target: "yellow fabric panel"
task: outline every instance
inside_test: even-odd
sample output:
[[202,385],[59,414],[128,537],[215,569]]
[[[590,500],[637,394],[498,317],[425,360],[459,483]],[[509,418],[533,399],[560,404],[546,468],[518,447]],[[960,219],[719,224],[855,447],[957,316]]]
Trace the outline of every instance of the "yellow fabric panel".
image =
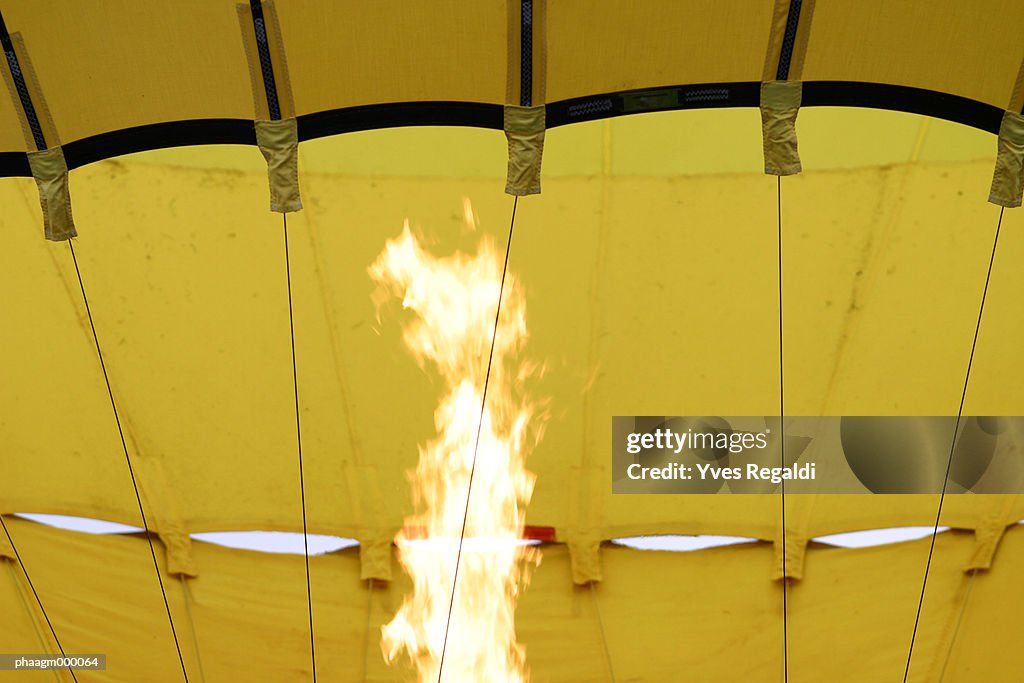
[[[1008,531],[997,553],[992,571],[976,574],[972,587],[970,577],[959,588],[955,598],[963,608],[963,616],[945,666],[945,680],[958,681],[998,680],[1003,675],[998,668],[1005,663],[1015,662],[1013,645],[1021,638],[1020,605],[1024,604],[1024,596],[1019,594],[1019,573],[1010,569],[1024,557],[1021,546],[1022,528],[1018,526]],[[942,670],[936,661],[931,668],[932,673]]]
[[[777,681],[782,667],[782,588],[761,570],[771,561],[771,548],[763,543],[688,553],[649,552],[606,546],[602,551],[607,579],[597,587],[573,588],[568,580],[568,556],[563,546],[549,544],[520,602],[515,621],[534,679],[561,682],[605,680],[609,660],[617,679],[645,682],[676,680],[683,675],[702,681],[748,680],[767,683]],[[99,537],[52,529],[9,518],[12,531],[66,651],[108,653],[108,671],[81,675],[81,681],[180,681],[176,654],[144,539],[136,537]],[[827,680],[847,682],[901,679],[930,539],[892,545],[849,550],[815,546],[808,551],[806,578],[789,589],[789,677],[794,683]],[[166,577],[168,597],[190,675],[198,680],[200,661],[206,680],[297,681],[309,678],[309,650],[303,557],[252,553],[198,543],[195,552],[207,571],[189,584],[189,607],[182,583]],[[941,534],[936,545],[909,678],[916,683],[935,680],[949,655],[944,681],[1012,680],[1017,662],[1010,654],[1024,632],[1013,606],[1024,600],[1018,573],[1024,561],[1024,530],[1017,526],[1008,532],[992,570],[970,578],[959,570],[973,543],[969,534]],[[407,670],[386,668],[378,647],[379,627],[393,616],[409,586],[405,576],[390,586],[376,585],[371,594],[359,579],[356,552],[346,551],[310,558],[318,674],[337,681],[385,681],[408,676]],[[31,641],[31,626],[16,618],[0,620],[0,643]],[[0,610],[16,615],[21,597],[0,582]],[[973,583],[965,609],[966,587]]]
[[[988,180],[984,163],[958,165],[908,165],[834,178],[823,186],[803,177],[782,181],[785,273],[787,410],[795,414],[858,414],[956,415],[999,210],[978,199],[985,196]],[[965,415],[980,410],[1009,415],[1024,410],[1024,394],[1005,382],[1024,369],[1006,355],[1007,346],[1018,346],[1024,323],[1004,295],[991,288],[975,359],[981,367],[994,352],[1007,361],[996,374],[972,373]],[[1012,266],[1024,245],[1012,237],[1000,243],[997,272],[1003,282],[1016,281]],[[819,204],[824,195],[831,200],[818,217],[804,208]],[[988,335],[987,325],[1000,320],[1006,335]],[[1009,213],[1004,218],[1004,230],[1021,219]]]
[[[902,680],[913,627],[930,539],[914,542],[855,550],[811,549],[807,557],[806,580],[789,588],[790,680]],[[916,636],[909,682],[922,683],[939,680],[932,670],[935,662],[941,663],[949,647],[943,632],[959,616],[959,599],[965,577],[960,568],[971,547],[971,535],[954,533],[939,535],[929,573],[928,586]],[[991,576],[981,574],[977,580],[980,585],[1003,573],[1014,573],[1016,556],[994,569]],[[1009,663],[1005,661],[983,665],[997,681],[1000,669]],[[998,600],[985,606],[980,601],[971,606],[982,612],[998,609]],[[1020,600],[1016,588],[1004,593],[1001,599]],[[973,681],[987,678],[949,678],[944,681]],[[1014,550],[1019,552],[1021,534],[1016,532]],[[855,650],[846,648],[852,639],[861,645]],[[989,637],[998,635],[985,629]]]
[[853,4],[840,0],[817,0],[803,74],[804,81],[825,80],[867,81],[911,86],[955,94],[1004,108],[1009,101],[1024,51],[1017,28],[1024,23],[1024,5],[1013,0],[993,0],[983,3],[965,3],[954,0],[936,0],[926,3],[896,3],[883,0],[867,0]]
[[[983,353],[976,353],[972,367],[970,385],[963,414],[1017,414],[1021,409],[1021,389],[1016,378],[1020,355],[1019,351],[1021,323],[1019,302],[1012,292],[1020,286],[1015,265],[1024,253],[1024,236],[1020,232],[1021,220],[1015,212],[1005,211],[996,260],[989,287],[984,318],[978,344]],[[995,214],[995,207],[989,211]]]
[[[601,537],[670,531],[775,536],[778,500],[610,496],[606,454],[611,415],[665,412],[770,415],[778,410],[775,179],[733,174],[694,177],[563,177],[550,180],[545,196],[520,203],[510,267],[526,286],[531,339],[524,352],[550,369],[534,391],[553,400],[553,419],[529,466],[540,474],[529,523],[556,526],[561,534],[593,525]],[[102,163],[74,172],[79,257],[133,458],[157,458],[186,530],[300,529],[281,220],[265,214],[266,180],[257,151],[251,172]],[[808,173],[784,182],[787,413],[950,414],[957,408],[997,213],[983,201],[992,162],[916,164]],[[439,252],[474,248],[479,236],[464,227],[462,197],[471,197],[486,232],[503,245],[511,206],[500,178],[375,177],[306,173],[307,210],[292,221],[292,263],[310,531],[386,539],[411,505],[403,472],[415,462],[416,446],[431,435],[437,386],[401,348],[397,310],[376,319],[365,269],[408,216]],[[6,395],[1,437],[9,453],[0,489],[5,510],[73,514],[141,525],[66,245],[47,245],[39,236],[34,186],[22,179],[1,185],[8,247],[0,274],[8,290],[23,293],[6,305],[0,370],[17,390]],[[1013,299],[1023,276],[1009,265],[1022,258],[1017,216],[1007,213],[965,412],[1018,415],[1022,410],[1019,347],[1024,331]],[[812,535],[869,527],[932,523],[936,502],[878,498],[866,505],[841,498],[813,521]],[[974,527],[979,514],[969,503],[948,501],[958,525]],[[428,171],[433,146],[409,147],[409,167]],[[550,151],[554,165],[575,150],[555,143]],[[497,167],[502,168],[501,133],[494,131]],[[144,503],[160,500],[143,479]],[[600,494],[593,501],[580,482]]]
[[[108,131],[159,122],[207,118],[253,119],[251,87],[235,9],[237,0],[183,0],[170,7],[126,0],[85,3],[66,0],[47,3],[45,11],[33,0],[20,0],[4,3],[4,17],[9,30],[21,32],[63,143]],[[0,119],[0,128],[9,128],[8,119]],[[23,150],[24,141],[18,147],[1,148]]]
[[[7,27],[22,36],[64,144],[100,133],[153,123],[208,118],[251,119],[253,94],[236,11],[237,0],[188,0],[176,3],[172,11],[129,0],[107,0],[85,4],[63,0],[41,12],[38,2],[12,0],[3,7]],[[333,3],[322,0],[314,3],[282,2],[278,10],[298,114],[377,103],[450,100],[499,104],[504,103],[508,62],[506,1]],[[612,2],[596,3],[567,0],[548,9],[548,67],[536,64],[535,85],[548,81],[547,102],[598,93],[676,84],[761,80],[774,9],[771,1]],[[1003,108],[1009,101],[1024,50],[1013,29],[1024,20],[1024,9],[1010,0],[992,0],[982,7],[946,0],[921,5],[827,0],[817,4],[809,35],[804,80],[840,80],[910,85],[971,98]],[[0,104],[0,151],[25,151],[12,101]]]
[[[800,111],[800,132],[802,160],[808,169],[851,168],[862,166],[883,166],[893,163],[916,162],[944,162],[992,159],[995,141],[990,133],[944,120],[904,113],[856,108],[806,107]],[[843,146],[836,145],[836,131],[842,129]]]
[[[91,343],[84,309],[81,305],[67,244],[46,242],[39,231],[40,220],[37,191],[32,179],[6,179],[2,187],[5,225],[9,225],[9,249],[2,252],[3,269],[14,279],[34,283],[21,290],[20,305],[20,314],[12,305],[3,307],[9,322],[4,325],[3,348],[10,361],[4,363],[5,384],[12,388],[5,393],[5,416],[0,432],[4,451],[3,506],[24,511],[42,510],[53,505],[53,511],[116,520],[140,526],[137,510],[132,512],[134,500],[109,405],[100,391],[103,380]],[[30,491],[37,488],[49,488],[49,504]],[[58,335],[47,341],[37,335],[47,330]],[[59,446],[51,440],[58,432],[66,435],[57,439]],[[60,459],[46,454],[61,453]],[[61,429],[51,428],[59,422]]]
[[452,100],[501,104],[504,100],[506,81],[506,0],[419,2],[388,0],[381,2],[317,2],[315,8],[308,3],[280,2],[277,7],[298,115],[342,107],[389,102]]
[[[21,569],[15,562],[0,559],[0,611],[3,615],[0,625],[0,640],[3,644],[5,653],[44,654],[59,655],[59,650],[54,646],[45,621],[38,618],[38,607],[33,604],[34,598],[25,586],[25,580]],[[5,672],[6,676],[31,683],[52,683],[63,680],[56,677],[52,671],[23,671],[14,674]]]
[[771,26],[772,3],[741,0],[699,0],[695,2],[628,2],[624,0],[596,3],[578,0],[548,3],[548,68],[547,99],[552,102],[584,95],[679,84],[760,80]]
[[[499,178],[504,180],[507,172],[507,139],[493,130],[447,127],[390,128],[385,134],[380,131],[366,131],[303,142],[300,166],[304,173],[310,172],[362,176],[416,176],[458,178]],[[551,169],[545,166],[544,175],[548,176]]]

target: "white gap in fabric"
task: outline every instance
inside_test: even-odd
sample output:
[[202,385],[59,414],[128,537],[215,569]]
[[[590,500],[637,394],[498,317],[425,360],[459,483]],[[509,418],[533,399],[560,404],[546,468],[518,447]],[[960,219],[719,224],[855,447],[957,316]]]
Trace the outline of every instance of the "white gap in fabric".
[[71,516],[34,513],[15,513],[15,516],[45,525],[67,530],[95,534],[126,534],[143,532],[143,528],[108,521]]
[[[268,531],[229,531],[227,532],[208,532],[191,534],[191,539],[232,548],[270,553],[293,554],[303,555],[306,551],[303,533]],[[309,555],[319,555],[347,548],[358,546],[358,540],[327,535],[307,534]]]
[[[209,532],[192,534],[191,537],[196,540],[227,547],[264,552],[302,555],[305,551],[302,533],[259,531],[234,531],[232,532]],[[127,534],[144,532],[143,528],[102,520],[62,515],[34,513],[15,513],[14,516],[49,526],[71,531],[94,534]],[[309,534],[308,538],[309,554],[314,555],[327,553],[346,548],[357,546],[358,542],[354,539],[323,535]]]
[[757,539],[751,538],[731,536],[705,535],[688,536],[684,535],[658,535],[656,536],[647,536],[627,537],[612,539],[612,543],[639,550],[656,550],[676,552],[684,552],[726,546],[756,542]]
[[[928,526],[915,526],[865,530],[828,535],[815,538],[814,541],[844,548],[857,548],[870,547],[921,539],[930,537],[936,528]],[[939,527],[938,533],[949,531],[949,527]]]

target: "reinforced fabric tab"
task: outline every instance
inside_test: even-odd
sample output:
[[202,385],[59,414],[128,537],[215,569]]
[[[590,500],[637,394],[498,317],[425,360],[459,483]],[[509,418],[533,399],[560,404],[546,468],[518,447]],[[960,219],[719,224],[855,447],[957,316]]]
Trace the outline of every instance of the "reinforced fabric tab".
[[601,542],[608,536],[602,525],[604,493],[607,480],[607,469],[590,464],[588,454],[584,454],[583,465],[571,469],[572,474],[568,494],[568,516],[564,530],[559,532],[559,536],[563,537],[569,549],[573,583],[580,585],[603,580],[601,557]]
[[798,150],[798,144],[795,124],[802,98],[802,81],[768,81],[761,84],[760,112],[761,111],[765,168],[765,173],[779,176],[796,174],[802,170]]
[[780,529],[780,533],[773,543],[773,564],[771,578],[775,581],[786,579],[798,581],[804,579],[804,568],[806,556],[807,538],[803,535],[790,529],[786,530],[784,544]]
[[975,529],[975,547],[963,571],[967,573],[978,571],[986,571],[991,569],[998,548],[1008,528],[1014,525],[1017,520],[1015,509],[1022,496],[993,496],[992,507]]
[[1010,525],[1002,523],[982,526],[975,530],[975,547],[963,571],[967,573],[975,571],[988,571],[991,567],[998,547],[1007,529]]
[[1008,208],[1021,207],[1024,185],[1024,116],[1013,111],[1006,111],[1001,122],[998,138],[998,151],[990,193],[989,202]]
[[604,580],[600,560],[600,540],[594,537],[579,536],[571,539],[567,542],[571,560],[571,566],[573,583],[577,585],[583,585]]
[[360,580],[376,580],[389,582],[393,580],[392,569],[392,536],[380,535],[372,538],[358,539],[360,543]]
[[508,142],[509,153],[506,193],[520,196],[541,193],[540,177],[545,133],[545,109],[543,105],[528,107],[506,105],[504,109],[504,129]]
[[271,211],[285,213],[299,211],[302,207],[298,179],[298,141],[297,120],[293,118],[278,120],[263,120],[255,122],[257,143],[267,163],[270,188]]
[[57,146],[41,151],[31,151],[27,153],[30,167],[38,188],[44,223],[45,238],[52,241],[63,241],[77,236],[72,216],[67,165],[61,147]]

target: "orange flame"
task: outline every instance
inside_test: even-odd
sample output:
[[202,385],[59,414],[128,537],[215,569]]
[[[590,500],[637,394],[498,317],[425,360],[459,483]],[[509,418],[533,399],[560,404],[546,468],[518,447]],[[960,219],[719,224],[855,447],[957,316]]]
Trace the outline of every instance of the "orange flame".
[[[526,562],[539,562],[539,552],[522,541],[526,506],[532,494],[535,476],[524,468],[524,446],[533,408],[514,396],[524,370],[514,375],[507,366],[526,340],[525,300],[514,277],[507,275],[496,332],[495,319],[503,266],[489,238],[483,238],[477,254],[435,258],[421,248],[406,224],[400,237],[389,241],[369,272],[379,288],[373,297],[378,306],[395,296],[417,316],[403,328],[403,340],[421,367],[434,363],[446,386],[435,414],[436,437],[420,447],[418,467],[410,476],[418,514],[406,519],[406,527],[396,538],[401,562],[415,586],[392,621],[383,627],[382,650],[390,663],[404,651],[414,661],[420,683],[437,683],[444,648],[443,674],[446,682],[522,683],[528,680],[524,648],[515,641],[514,612],[517,596],[526,580]],[[465,534],[455,598],[451,604],[457,552],[465,518]],[[492,338],[494,347],[483,414],[481,408]],[[467,496],[475,449],[477,453],[467,513]],[[445,645],[450,603],[451,618]]]

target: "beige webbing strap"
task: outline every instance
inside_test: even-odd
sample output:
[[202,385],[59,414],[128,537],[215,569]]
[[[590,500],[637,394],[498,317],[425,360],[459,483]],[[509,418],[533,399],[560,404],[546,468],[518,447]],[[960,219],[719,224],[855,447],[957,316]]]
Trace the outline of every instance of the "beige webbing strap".
[[272,211],[283,213],[299,211],[302,207],[298,178],[298,139],[297,122],[295,118],[277,120],[256,120],[255,125],[258,146],[267,163]]
[[[29,165],[38,188],[44,224],[44,234],[47,240],[62,241],[77,236],[72,216],[67,165],[60,144],[60,139],[21,35],[15,33],[10,35],[10,49],[5,46],[6,68],[0,68],[19,119],[27,147],[31,151],[27,153]],[[16,66],[11,66],[12,57]]]
[[523,107],[506,105],[504,112],[504,128],[508,143],[508,163],[506,193],[519,196],[541,193],[540,181],[542,157],[545,133],[545,109],[543,105],[535,107]]
[[1024,60],[1022,60],[1013,88],[1007,108],[1008,111],[1021,112],[1024,108]]
[[1021,207],[1024,190],[1024,117],[1020,113],[1024,107],[1024,63],[1022,61],[1007,108],[1003,116],[998,134],[997,147],[997,157],[990,191],[989,202],[1007,208]]
[[1008,208],[1020,207],[1024,190],[1024,116],[1012,111],[1006,111],[1001,122],[997,143],[997,157],[990,191],[989,202]]
[[766,174],[787,175],[799,173],[801,169],[795,124],[802,98],[802,71],[807,47],[814,7],[814,0],[775,0],[772,25],[762,78],[760,105],[762,120],[763,148]]
[[272,211],[282,213],[295,212],[302,208],[298,177],[298,127],[281,31],[273,0],[260,0],[256,2],[237,5],[240,27],[248,64],[254,102],[256,137],[259,148],[267,162]]
[[798,81],[773,81],[761,83],[760,109],[762,121],[764,168],[764,173],[778,176],[797,174],[802,170],[798,149],[798,142],[795,124],[802,98],[802,83]]
[[55,146],[45,150],[28,152],[28,161],[38,189],[43,217],[45,238],[52,241],[62,241],[77,236],[72,216],[68,170],[61,146]]
[[508,164],[506,192],[518,196],[541,193],[540,178],[546,124],[545,117],[546,79],[546,0],[507,0],[508,16],[508,68],[506,86],[506,102],[504,110],[504,129],[508,142]]
[[815,0],[776,0],[773,11],[772,24],[762,77],[763,82],[778,80],[801,80],[814,9]]

